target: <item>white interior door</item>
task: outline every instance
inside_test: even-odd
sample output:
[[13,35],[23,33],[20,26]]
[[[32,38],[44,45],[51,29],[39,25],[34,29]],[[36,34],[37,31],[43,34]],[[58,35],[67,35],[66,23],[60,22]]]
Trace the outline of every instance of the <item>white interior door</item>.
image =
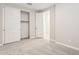
[[28,28],[29,25],[29,19],[28,18],[29,16],[27,12],[21,12],[21,38],[24,38],[25,39],[29,37],[29,29],[28,31],[29,27]]
[[5,12],[4,10],[5,14],[4,16],[5,20],[5,36],[4,43],[8,43],[16,41],[19,41],[20,39],[20,10],[15,8],[9,7],[5,7]]
[[36,37],[39,38],[43,38],[43,13],[36,13]]

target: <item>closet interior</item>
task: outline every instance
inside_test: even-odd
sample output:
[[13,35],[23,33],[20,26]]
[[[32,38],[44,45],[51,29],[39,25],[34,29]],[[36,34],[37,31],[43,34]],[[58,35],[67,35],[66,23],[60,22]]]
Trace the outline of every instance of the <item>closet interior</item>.
[[30,31],[29,32],[30,29],[30,23],[29,16],[29,12],[21,11],[21,39],[29,39],[30,35],[30,32],[29,34]]

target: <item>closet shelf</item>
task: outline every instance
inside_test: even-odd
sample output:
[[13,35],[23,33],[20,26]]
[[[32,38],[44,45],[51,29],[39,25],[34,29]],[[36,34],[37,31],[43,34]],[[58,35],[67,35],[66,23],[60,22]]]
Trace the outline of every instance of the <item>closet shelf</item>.
[[27,22],[31,22],[29,21],[22,21],[20,22],[26,23]]

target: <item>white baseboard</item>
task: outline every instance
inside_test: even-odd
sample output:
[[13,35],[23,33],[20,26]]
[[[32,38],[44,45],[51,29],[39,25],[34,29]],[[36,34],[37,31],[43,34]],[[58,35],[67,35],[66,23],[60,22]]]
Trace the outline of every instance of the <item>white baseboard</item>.
[[79,51],[79,48],[74,47],[63,43],[54,41],[56,42],[56,43],[67,47],[75,50]]

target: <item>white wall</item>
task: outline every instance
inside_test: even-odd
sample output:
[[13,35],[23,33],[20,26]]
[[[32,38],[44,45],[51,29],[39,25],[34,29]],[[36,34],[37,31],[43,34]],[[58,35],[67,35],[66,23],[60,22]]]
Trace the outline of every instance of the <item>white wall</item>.
[[55,15],[55,40],[62,43],[75,47],[79,48],[79,4],[56,4]]
[[43,31],[44,35],[44,39],[50,40],[50,10],[47,10],[43,12],[43,30],[44,32]]
[[0,45],[2,42],[2,38],[3,40],[2,36],[3,34],[2,35],[3,30],[2,26],[3,20],[2,21],[3,17],[3,9],[1,5],[0,8]]
[[55,16],[55,9],[53,5],[50,9],[50,39],[52,42],[55,38],[54,34],[55,36],[55,28],[54,30],[55,26],[55,19],[54,14]]

